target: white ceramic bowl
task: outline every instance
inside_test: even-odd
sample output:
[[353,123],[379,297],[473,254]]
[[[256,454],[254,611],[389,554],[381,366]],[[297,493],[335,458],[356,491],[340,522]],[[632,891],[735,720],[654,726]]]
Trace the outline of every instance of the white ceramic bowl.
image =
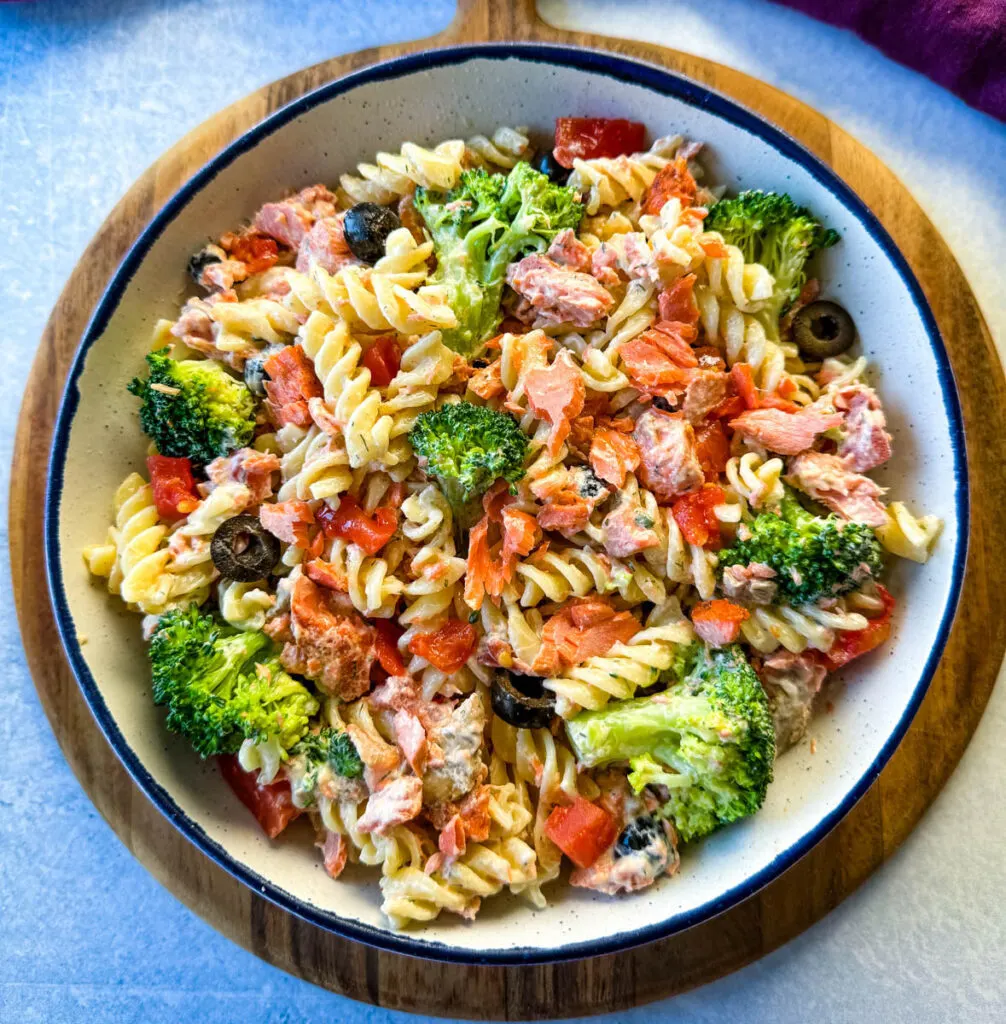
[[[665,70],[607,54],[557,46],[514,45],[457,48],[418,54],[356,72],[292,103],[233,143],[175,195],[135,244],[110,284],[81,343],[58,420],[50,467],[46,543],[52,595],[69,660],[101,728],[140,787],[186,836],[236,877],[285,908],[323,927],[380,946],[427,957],[488,962],[528,962],[610,952],[685,928],[736,904],[783,871],[839,821],[877,776],[907,728],[940,656],[958,596],[967,536],[966,466],[960,413],[947,356],[920,288],[886,232],[852,192],[803,147],[741,107]],[[901,602],[894,640],[881,652],[856,663],[834,700],[835,712],[815,719],[816,755],[805,744],[781,758],[763,811],[685,851],[680,873],[631,898],[610,899],[554,884],[543,912],[505,896],[488,901],[473,925],[447,915],[423,930],[395,933],[382,920],[376,870],[349,869],[337,885],[326,876],[306,828],[269,843],[217,774],[162,728],[162,712],[153,705],[139,620],[88,578],[79,550],[105,537],[113,489],[129,471],[142,467],[145,445],[125,384],[140,368],[156,318],[175,316],[186,290],[185,259],[203,240],[234,227],[266,201],[317,181],[331,182],[357,162],[409,139],[426,144],[521,123],[547,137],[557,115],[618,115],[645,122],[653,137],[677,132],[708,143],[705,158],[714,180],[730,187],[786,190],[842,233],[842,243],[824,255],[824,293],[840,300],[854,315],[892,421],[896,455],[881,479],[895,495],[947,522],[936,552],[929,564],[895,566],[891,587]]]

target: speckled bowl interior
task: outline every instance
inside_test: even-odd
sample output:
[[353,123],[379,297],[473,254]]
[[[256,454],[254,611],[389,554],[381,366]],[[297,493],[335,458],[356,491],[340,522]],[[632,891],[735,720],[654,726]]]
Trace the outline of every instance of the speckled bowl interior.
[[[58,425],[51,466],[47,545],[53,596],[68,654],[88,701],[106,734],[141,787],[194,843],[257,891],[326,928],[415,955],[467,960],[522,962],[605,952],[684,928],[737,902],[782,871],[838,821],[877,775],[903,733],[935,668],[951,618],[963,569],[967,509],[965,459],[959,413],[946,355],[917,285],[886,233],[846,187],[793,141],[727,100],[659,69],[608,55],[566,48],[513,45],[432,52],[364,70],[307,96],[240,139],[188,184],[149,227],[114,278],[81,346]],[[297,823],[281,841],[268,842],[217,774],[163,728],[162,712],[153,705],[140,622],[88,576],[79,550],[106,535],[113,489],[129,471],[142,468],[145,445],[125,383],[140,370],[153,324],[160,317],[174,317],[186,293],[185,259],[202,241],[242,222],[264,202],[316,181],[333,183],[357,162],[409,139],[425,144],[522,123],[547,138],[555,116],[573,113],[622,116],[645,122],[652,137],[676,132],[707,142],[705,162],[714,180],[735,189],[754,186],[788,191],[842,233],[842,243],[823,256],[824,291],[852,311],[889,413],[897,452],[880,480],[911,507],[944,517],[946,528],[930,563],[895,565],[890,586],[901,603],[894,638],[883,650],[854,664],[830,694],[835,710],[814,720],[815,754],[806,743],[782,757],[761,813],[685,850],[680,873],[635,896],[613,900],[555,884],[541,912],[507,895],[488,901],[474,924],[447,915],[424,929],[395,934],[382,920],[376,870],[350,868],[337,885],[325,875],[306,823]]]

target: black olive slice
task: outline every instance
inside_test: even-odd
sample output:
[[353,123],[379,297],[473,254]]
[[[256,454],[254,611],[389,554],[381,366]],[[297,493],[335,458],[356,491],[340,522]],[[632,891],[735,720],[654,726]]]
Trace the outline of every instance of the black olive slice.
[[854,344],[856,332],[854,322],[844,308],[831,301],[821,300],[809,304],[798,311],[793,318],[793,339],[802,353],[815,361],[844,353]]
[[401,227],[401,221],[393,210],[374,203],[364,202],[354,206],[346,213],[343,224],[344,238],[353,255],[365,263],[373,264],[383,257],[387,239],[391,232]]
[[256,516],[241,514],[226,520],[215,531],[211,543],[211,557],[215,566],[225,578],[241,582],[253,582],[268,576],[278,561],[280,554],[279,540],[263,528]]
[[491,702],[493,710],[503,721],[518,728],[545,728],[550,725],[555,712],[555,699],[552,693],[543,689],[541,678],[514,674],[501,670],[495,673],[491,689]]
[[188,261],[187,268],[189,274],[196,283],[202,286],[201,277],[203,270],[209,265],[222,262],[225,255],[221,249],[214,245],[208,245],[192,255]]
[[626,825],[616,841],[614,852],[614,856],[618,858],[643,849],[650,845],[661,832],[661,824],[654,815],[650,814],[635,818]]
[[265,381],[270,380],[269,374],[264,370],[264,362],[270,356],[271,352],[260,352],[247,359],[245,363],[243,372],[245,385],[252,394],[258,397],[266,397]]
[[565,185],[571,172],[557,161],[551,150],[545,150],[535,161],[533,165],[535,169],[544,174],[554,183],[558,185]]

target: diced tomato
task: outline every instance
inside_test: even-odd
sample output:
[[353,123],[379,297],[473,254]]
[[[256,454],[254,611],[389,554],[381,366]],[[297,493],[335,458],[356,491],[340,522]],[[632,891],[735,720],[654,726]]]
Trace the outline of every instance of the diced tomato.
[[750,617],[750,612],[745,608],[728,600],[717,599],[699,603],[692,610],[691,618],[697,634],[702,640],[717,647],[732,643],[738,638],[741,624]]
[[289,782],[283,780],[260,786],[257,781],[257,773],[243,771],[236,755],[221,755],[217,759],[221,774],[241,801],[253,814],[269,839],[275,839],[301,812],[293,803]]
[[376,634],[375,639],[375,651],[377,660],[383,670],[390,676],[405,675],[405,666],[398,649],[398,643],[403,631],[395,622],[389,619],[380,619],[371,622]]
[[672,507],[672,514],[686,540],[690,543],[714,550],[719,548],[721,541],[719,523],[714,512],[714,508],[725,501],[725,494],[720,487],[706,483],[701,489],[690,493],[675,501]]
[[785,399],[792,399],[798,390],[797,386],[791,377],[783,375],[777,388],[778,394]]
[[600,157],[611,157],[643,151],[645,136],[645,127],[642,123],[629,121],[625,119],[567,117],[556,119],[554,155],[559,164],[567,168],[572,168],[574,159],[590,159]]
[[312,422],[307,403],[310,398],[323,396],[323,389],[310,359],[299,345],[287,345],[265,360],[263,367],[269,378],[265,383],[269,408],[275,418],[281,425],[291,423],[302,427],[310,426]]
[[732,419],[738,416],[745,411],[747,407],[742,398],[738,395],[734,394],[727,397],[709,414],[716,419]]
[[737,363],[731,368],[730,377],[736,393],[743,399],[746,409],[755,409],[759,407],[759,399],[752,368],[748,363]]
[[716,420],[706,422],[696,429],[696,449],[698,458],[708,482],[714,482],[725,469],[730,457],[730,443],[722,423]]
[[715,259],[721,259],[726,258],[729,254],[727,249],[721,242],[711,239],[700,242],[700,246],[707,257]]
[[324,550],[325,538],[324,530],[317,530],[310,539],[304,550],[307,557],[320,558]]
[[227,236],[225,246],[232,258],[245,263],[249,275],[263,272],[273,266],[278,261],[278,246],[276,241],[264,235],[252,231],[244,234]]
[[474,626],[469,623],[456,619],[450,619],[436,631],[416,634],[410,641],[408,646],[411,652],[424,658],[432,665],[444,673],[450,674],[458,671],[473,654],[477,643],[477,636]]
[[764,393],[759,398],[759,406],[762,408],[773,408],[790,413],[799,412],[801,407],[795,403],[772,393]]
[[363,354],[361,361],[362,365],[371,372],[371,385],[378,388],[387,387],[398,372],[401,362],[401,351],[393,336],[385,335],[374,340]]
[[679,157],[666,165],[659,171],[643,197],[642,212],[649,215],[657,215],[665,204],[675,197],[680,201],[682,207],[688,207],[694,204],[697,186],[684,158]]
[[884,606],[884,612],[879,616],[869,620],[867,628],[860,631],[839,631],[831,648],[821,656],[829,671],[834,671],[856,658],[876,648],[888,640],[891,630],[891,622],[896,601],[886,588],[878,584],[877,590]]
[[613,844],[617,836],[616,821],[606,810],[578,795],[570,806],[555,806],[545,823],[545,833],[558,848],[579,868],[588,868]]
[[341,496],[338,510],[325,503],[316,511],[315,518],[321,525],[326,537],[339,538],[356,544],[368,555],[377,554],[394,535],[398,524],[398,516],[394,509],[386,507],[377,508],[371,515],[364,511],[354,497],[348,494]]
[[200,500],[197,493],[190,460],[184,457],[176,458],[157,455],[147,457],[147,467],[150,474],[154,500],[158,514],[161,518],[172,521],[185,517],[197,507]]

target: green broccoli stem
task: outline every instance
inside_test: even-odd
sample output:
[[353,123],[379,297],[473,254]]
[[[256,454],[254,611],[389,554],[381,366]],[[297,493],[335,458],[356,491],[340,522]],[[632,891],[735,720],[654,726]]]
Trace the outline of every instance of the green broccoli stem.
[[487,282],[502,289],[507,267],[520,257],[544,250],[549,243],[539,235],[518,233],[512,226],[504,236],[490,259]]
[[470,530],[481,518],[484,513],[482,502],[482,496],[468,497],[466,490],[458,479],[444,476],[437,476],[437,484],[449,503],[452,512],[454,536],[457,549],[461,556],[466,556],[468,548],[468,535]]

